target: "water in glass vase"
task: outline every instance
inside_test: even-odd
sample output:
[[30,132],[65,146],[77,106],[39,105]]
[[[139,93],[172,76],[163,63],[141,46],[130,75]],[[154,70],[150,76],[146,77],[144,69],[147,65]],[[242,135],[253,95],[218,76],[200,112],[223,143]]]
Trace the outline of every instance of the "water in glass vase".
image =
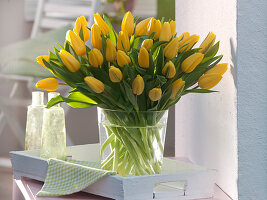
[[[59,104],[56,105],[48,109],[44,110],[43,124],[42,133],[42,143],[41,147],[40,156],[46,158],[55,158],[63,160],[65,160],[66,156],[66,136],[65,121],[65,117],[63,108],[61,108]],[[49,100],[59,95],[60,94],[55,92],[51,92],[47,95]]]
[[164,146],[167,121],[168,111],[140,112],[127,113],[122,111],[114,111],[102,109],[98,109],[99,131],[101,150],[101,164],[102,168],[107,170],[116,171],[118,175],[124,176],[131,175],[136,176],[150,174],[156,174],[160,173],[163,159]]

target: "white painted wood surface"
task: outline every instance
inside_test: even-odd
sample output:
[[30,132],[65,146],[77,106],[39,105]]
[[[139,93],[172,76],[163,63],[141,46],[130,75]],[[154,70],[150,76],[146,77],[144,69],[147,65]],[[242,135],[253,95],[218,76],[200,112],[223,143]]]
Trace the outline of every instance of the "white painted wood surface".
[[[106,176],[83,190],[85,192],[115,199],[116,200],[150,200],[154,199],[163,200],[168,200],[172,199],[177,200],[193,199],[208,198],[213,196],[213,192],[215,176],[215,170],[208,169],[195,165],[175,160],[165,158],[163,163],[162,174],[130,177],[121,177],[116,175],[110,176]],[[45,180],[47,168],[48,168],[47,160],[39,157],[38,158],[39,150],[32,150],[30,151],[26,151],[10,152],[10,156],[14,173],[14,178],[19,179],[22,177],[27,177],[41,181]],[[100,161],[99,152],[99,144],[91,144],[87,145],[72,146],[67,148],[67,154],[74,159],[92,161]]]

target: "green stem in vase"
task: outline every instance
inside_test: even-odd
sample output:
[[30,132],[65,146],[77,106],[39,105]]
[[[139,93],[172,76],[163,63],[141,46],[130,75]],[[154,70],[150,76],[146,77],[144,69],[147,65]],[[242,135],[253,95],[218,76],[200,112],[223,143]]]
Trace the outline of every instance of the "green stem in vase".
[[[103,153],[108,146],[110,144],[114,143],[115,135],[112,133],[102,145],[101,147],[100,154],[102,158]],[[113,146],[112,148],[114,148]]]
[[116,136],[115,137],[114,139],[115,141],[114,156],[113,161],[113,171],[115,171],[116,173],[118,166],[118,161],[119,153],[120,143]]
[[105,169],[110,169],[110,167],[112,164],[113,161],[114,149],[109,155],[101,164],[102,168]]

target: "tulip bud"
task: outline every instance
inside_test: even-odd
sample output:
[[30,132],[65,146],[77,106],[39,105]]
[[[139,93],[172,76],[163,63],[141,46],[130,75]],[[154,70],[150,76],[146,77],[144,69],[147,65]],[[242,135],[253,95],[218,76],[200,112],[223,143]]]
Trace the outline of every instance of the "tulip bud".
[[176,69],[172,61],[168,61],[165,65],[163,69],[162,70],[162,74],[166,76],[166,78],[170,78],[169,79],[174,77],[176,73]]
[[187,45],[183,47],[178,51],[180,52],[184,51],[186,48],[186,51],[190,50],[198,41],[199,40],[199,36],[197,35],[192,35],[188,37],[179,42],[179,47],[184,46],[182,45]]
[[130,36],[133,34],[134,28],[134,20],[133,16],[129,10],[124,16],[121,26],[121,30],[123,31],[127,31],[129,37]]
[[181,79],[183,78],[179,78],[179,79],[172,83],[170,87],[168,88],[173,90],[172,91],[170,98],[173,99],[175,98],[180,89],[184,87],[185,83],[186,82]]
[[91,89],[96,93],[102,93],[104,90],[104,84],[102,82],[95,78],[91,76],[88,76],[84,78],[84,80],[89,87]]
[[122,79],[122,75],[123,77],[121,70],[113,66],[111,66],[109,70],[109,76],[111,81],[114,82],[120,82]]
[[212,68],[206,72],[205,71],[205,75],[208,74],[218,74],[222,75],[227,71],[228,67],[228,63],[220,63],[222,64],[218,64],[216,65]]
[[124,47],[126,51],[129,51],[130,49],[130,44],[128,35],[127,31],[120,31],[118,36],[117,43],[117,49],[120,50],[124,51]]
[[139,95],[143,93],[142,92],[144,91],[144,82],[143,78],[139,75],[137,75],[132,84],[132,90],[133,94]]
[[103,64],[103,57],[102,53],[97,49],[96,48],[92,49],[89,53],[89,62],[92,66],[97,68],[98,67]]
[[86,54],[86,47],[84,43],[78,35],[73,32],[74,31],[69,30],[66,35],[66,41],[67,39],[70,43],[76,54],[76,55],[81,56],[87,55]]
[[95,14],[94,15],[94,19],[95,23],[99,26],[103,34],[106,35],[109,33],[109,28],[107,24],[106,23],[99,14],[99,13]]
[[38,64],[42,65],[43,67],[47,68],[43,62],[43,59],[48,62],[49,62],[50,59],[48,55],[41,55],[43,56],[38,56],[36,59]]
[[171,28],[169,23],[168,22],[164,22],[163,27],[162,25],[161,31],[159,37],[159,41],[169,41],[171,38]]
[[170,22],[171,31],[171,35],[174,36],[176,32],[176,22],[172,20]]
[[59,53],[59,55],[61,59],[66,67],[70,72],[77,72],[80,68],[81,67],[79,61],[73,56],[68,52],[66,50],[62,49],[61,49]]
[[200,88],[205,89],[210,89],[217,85],[220,81],[222,78],[223,77],[219,74],[208,74],[201,76],[198,80],[198,84]]
[[117,53],[117,63],[120,67],[124,67],[125,63],[126,64],[128,65],[131,61],[130,57],[127,55],[126,54],[124,51],[118,50]]
[[181,66],[182,70],[186,73],[190,73],[191,72],[195,69],[197,65],[201,63],[202,59],[204,58],[204,54],[200,53],[195,53],[185,59],[182,63]]
[[145,68],[149,68],[149,54],[147,50],[143,47],[141,47],[140,50],[138,57],[138,64],[141,66],[139,67]]
[[169,59],[171,59],[175,57],[178,52],[179,44],[179,39],[177,38],[173,38],[175,39],[171,40],[164,49],[164,56]]
[[58,89],[58,80],[54,78],[48,78],[41,80],[36,83],[36,87],[43,90],[50,91],[54,91]]
[[161,98],[162,94],[162,92],[160,88],[154,88],[150,90],[148,95],[151,101],[157,101]]
[[155,33],[153,38],[155,39],[158,39],[161,31],[161,23],[160,21],[153,18],[151,18],[148,24],[148,35],[151,35],[154,31]]
[[91,31],[92,37],[91,35],[91,40],[93,47],[94,47],[100,50],[102,49],[102,42],[101,31],[100,27],[96,24],[93,24],[92,29],[91,27]]
[[182,33],[178,38],[180,42],[181,38],[183,40],[189,37],[190,36],[189,32],[186,32]]
[[78,17],[75,23],[75,28],[74,26],[73,32],[77,34],[78,36],[80,33],[82,27],[83,37],[83,41],[85,42],[89,40],[90,34],[90,30],[88,28],[88,24],[84,16],[80,16],[82,17]]
[[150,51],[153,45],[153,40],[151,39],[145,39],[142,44],[141,47],[143,47],[148,51]]
[[95,78],[91,76],[88,76],[84,78],[84,80],[86,83],[90,88],[91,89],[96,93],[102,93],[104,90],[104,84],[102,82]]
[[215,41],[216,37],[216,35],[212,32],[210,32],[205,39],[201,44],[199,48],[202,48],[198,51],[201,53],[205,54],[213,45]]
[[115,61],[116,57],[116,49],[109,38],[107,38],[106,43],[106,53],[105,57],[106,55],[106,59],[108,62],[112,62]]
[[136,25],[136,27],[135,32],[136,36],[144,35],[147,34],[147,27],[149,22],[151,18],[146,18],[148,19],[143,20]]

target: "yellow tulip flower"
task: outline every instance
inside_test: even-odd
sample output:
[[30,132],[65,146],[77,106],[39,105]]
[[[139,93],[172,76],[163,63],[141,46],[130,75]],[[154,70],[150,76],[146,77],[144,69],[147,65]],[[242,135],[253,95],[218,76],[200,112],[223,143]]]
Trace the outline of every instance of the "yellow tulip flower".
[[106,43],[106,53],[105,57],[106,55],[106,59],[108,62],[112,62],[115,61],[116,57],[116,49],[109,38],[107,38]]
[[93,47],[98,48],[96,49],[102,50],[102,42],[101,31],[100,27],[96,24],[93,24],[92,28],[91,29],[91,35],[92,33],[91,39]]
[[161,98],[162,94],[162,90],[159,88],[154,88],[150,90],[148,95],[151,101],[157,101]]
[[104,90],[104,84],[99,80],[91,76],[88,76],[84,78],[85,83],[89,86],[89,88],[93,90],[96,93],[102,93]]
[[133,34],[134,28],[134,19],[132,14],[129,10],[124,16],[121,26],[121,30],[123,31],[127,31],[129,37],[130,36]]
[[38,56],[36,59],[38,64],[42,65],[43,67],[47,68],[44,63],[43,60],[43,59],[47,62],[49,62],[50,59],[48,55],[41,55],[43,56]]
[[117,43],[117,49],[120,50],[124,51],[124,47],[127,52],[130,50],[130,44],[128,35],[127,31],[120,31],[118,36]]
[[186,73],[190,73],[191,72],[195,69],[197,65],[201,63],[202,59],[204,58],[204,54],[200,53],[195,53],[185,59],[182,63],[181,66],[182,70]]
[[199,40],[199,36],[197,35],[192,35],[188,37],[179,42],[179,47],[184,46],[182,45],[187,45],[183,47],[179,50],[179,52],[183,52],[186,48],[186,51],[190,50],[198,41]]
[[150,51],[152,48],[153,44],[153,40],[151,39],[145,39],[142,44],[141,47],[143,47],[148,51]]
[[159,37],[159,41],[169,41],[171,38],[171,28],[169,23],[168,22],[164,22],[163,27],[162,25],[161,31]]
[[145,19],[139,22],[136,26],[135,32],[136,36],[145,35],[147,34],[147,27],[149,22],[151,18],[146,18],[148,19]]
[[77,72],[80,68],[81,67],[79,61],[68,52],[65,50],[61,49],[59,53],[59,55],[61,59],[66,67],[70,72]]
[[176,69],[172,61],[168,61],[165,65],[162,70],[162,74],[166,76],[166,78],[170,78],[169,79],[174,77],[176,73]]
[[97,68],[98,67],[102,65],[103,63],[103,57],[102,53],[97,49],[96,48],[92,49],[89,53],[89,62],[92,66]]
[[186,32],[182,33],[178,38],[180,42],[181,38],[183,40],[189,37],[190,36],[189,32]]
[[36,83],[36,87],[43,90],[50,91],[54,91],[58,89],[58,80],[54,78],[48,78],[41,80]]
[[178,52],[179,44],[179,39],[177,38],[175,38],[171,40],[164,49],[164,56],[169,59],[171,59],[175,57]]
[[77,34],[78,35],[80,34],[81,28],[83,33],[83,38],[84,42],[88,41],[90,36],[90,30],[88,28],[88,23],[85,17],[83,16],[79,16],[81,17],[78,17],[75,23],[75,28],[74,26],[73,32]]
[[153,38],[156,39],[158,39],[161,31],[161,23],[160,21],[153,18],[152,17],[148,24],[148,35],[151,35],[154,31],[155,33]]
[[139,67],[145,68],[149,68],[149,54],[147,50],[143,47],[141,47],[140,50],[138,57],[138,64],[141,66]]
[[139,75],[137,75],[132,84],[132,90],[133,94],[139,95],[143,93],[142,92],[144,91],[144,82],[143,78]]
[[69,30],[66,35],[66,38],[70,43],[75,52],[78,56],[82,56],[86,55],[86,47],[84,42],[77,34],[70,30]]
[[200,88],[205,89],[210,89],[217,85],[220,81],[222,78],[223,77],[219,74],[208,74],[201,76],[198,81],[198,84]]
[[206,72],[204,73],[207,74],[218,74],[222,75],[227,71],[228,67],[228,63],[220,63],[222,64],[218,64],[216,65],[212,68]]
[[181,88],[183,88],[185,84],[185,81],[182,80],[182,78],[179,78],[179,79],[172,83],[170,87],[168,88],[173,90],[172,91],[170,98],[173,99],[175,98]]
[[94,19],[95,23],[99,26],[103,34],[106,35],[109,33],[109,28],[107,24],[106,23],[99,14],[99,13],[95,14],[94,15]]
[[201,44],[199,48],[202,48],[198,51],[201,53],[205,54],[213,45],[215,41],[216,37],[216,35],[212,32],[210,32],[205,39]]
[[171,31],[171,35],[174,36],[176,32],[176,22],[172,20],[170,22]]
[[117,63],[120,67],[124,67],[125,63],[126,64],[128,65],[131,61],[130,57],[123,51],[119,50],[117,52]]
[[109,70],[109,76],[111,81],[114,82],[119,82],[121,81],[123,76],[121,70],[113,66],[111,66]]

